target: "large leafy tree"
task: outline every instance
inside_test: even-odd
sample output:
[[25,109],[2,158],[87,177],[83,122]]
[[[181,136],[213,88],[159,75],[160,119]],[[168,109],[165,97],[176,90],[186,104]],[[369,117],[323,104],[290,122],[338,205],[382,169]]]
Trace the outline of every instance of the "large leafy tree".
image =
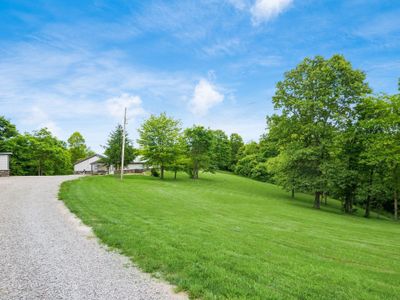
[[[121,125],[117,125],[114,131],[111,132],[107,141],[107,143],[103,148],[105,149],[104,153],[106,156],[103,161],[110,166],[114,166],[117,170],[121,170],[121,160],[123,137],[123,129]],[[125,132],[125,137],[124,166],[126,165],[134,159],[136,155],[136,152],[132,145],[132,143],[129,137],[127,132]]]
[[194,179],[199,179],[199,170],[210,171],[214,171],[215,167],[212,162],[213,133],[210,129],[205,128],[202,126],[194,126],[190,128],[187,128],[184,132],[184,139],[186,146],[186,154],[189,159],[189,175]]
[[86,157],[94,153],[86,146],[84,137],[83,137],[81,133],[77,132],[74,132],[67,140],[68,144],[68,148],[70,152],[71,156],[71,160],[72,164],[73,164],[79,160]]
[[333,142],[335,134],[339,131],[344,130],[351,121],[354,107],[367,94],[372,92],[365,81],[365,74],[361,71],[353,69],[350,63],[341,55],[334,55],[329,60],[319,56],[304,59],[295,69],[285,73],[285,78],[277,84],[276,92],[273,98],[274,106],[282,112],[280,121],[285,123],[279,127],[287,127],[285,131],[288,135],[282,151],[290,151],[285,157],[291,158],[291,164],[298,166],[289,173],[285,173],[286,168],[282,168],[284,175],[302,179],[301,185],[304,190],[315,193],[314,207],[319,209],[321,197],[327,188],[329,163],[331,163],[334,146]]
[[161,174],[160,178],[164,179],[164,171],[167,166],[177,162],[181,151],[179,140],[181,129],[179,121],[169,117],[164,112],[158,116],[153,115],[143,123],[140,129],[138,130],[140,135],[138,142],[141,147],[141,152],[150,165],[160,166]]

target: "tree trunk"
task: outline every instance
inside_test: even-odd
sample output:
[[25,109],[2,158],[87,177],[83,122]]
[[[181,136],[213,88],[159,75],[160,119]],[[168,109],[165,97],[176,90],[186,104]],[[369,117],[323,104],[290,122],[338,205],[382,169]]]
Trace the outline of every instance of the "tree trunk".
[[193,173],[192,178],[194,179],[198,179],[198,164],[199,163],[195,162],[193,168]]
[[370,214],[371,198],[371,194],[373,179],[373,175],[374,171],[372,169],[370,172],[369,183],[368,194],[366,202],[365,212],[364,217],[369,218]]
[[398,192],[395,188],[394,192],[394,196],[393,194],[394,200],[394,219],[397,220],[398,218]]
[[323,193],[324,204],[326,207],[327,203],[327,197],[328,197],[326,192]]
[[174,174],[174,178],[176,181],[177,175],[177,171],[175,169]]
[[315,192],[315,196],[314,205],[313,207],[317,209],[320,209],[320,198],[321,192]]
[[348,192],[347,190],[344,201],[344,211],[349,214],[353,213],[353,196],[352,192]]
[[292,187],[291,192],[291,197],[294,198],[295,196],[295,191],[294,187]]
[[160,178],[163,179],[164,179],[164,167],[165,166],[161,165],[161,174]]
[[370,209],[371,197],[369,194],[367,197],[365,211],[364,217],[369,218],[370,216]]

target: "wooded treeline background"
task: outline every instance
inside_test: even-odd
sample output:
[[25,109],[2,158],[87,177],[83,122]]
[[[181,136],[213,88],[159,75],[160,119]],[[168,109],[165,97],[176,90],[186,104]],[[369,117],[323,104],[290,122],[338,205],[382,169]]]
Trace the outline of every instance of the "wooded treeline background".
[[[312,193],[315,198],[314,207],[319,209],[322,203],[326,203],[328,196],[342,201],[344,213],[353,213],[357,207],[364,209],[367,218],[372,210],[384,210],[393,214],[397,220],[397,205],[400,186],[400,93],[394,95],[374,94],[366,81],[365,73],[355,69],[342,55],[335,55],[328,59],[319,56],[304,59],[296,68],[285,73],[282,81],[278,82],[273,100],[276,113],[267,117],[266,131],[257,142],[253,141],[245,144],[239,134],[234,133],[229,136],[221,130],[213,130],[198,125],[183,130],[180,121],[163,114],[151,117],[143,123],[139,130],[138,149],[134,149],[127,134],[126,164],[137,155],[142,155],[152,169],[152,174],[164,178],[164,170],[187,172],[191,178],[197,179],[200,171],[224,170],[255,179],[280,185],[292,193],[293,198],[296,192]],[[74,162],[90,154],[91,150],[86,146],[83,137],[76,131],[67,142],[58,141],[46,128],[30,134],[19,134],[11,123],[4,118],[0,118],[0,151],[12,151],[12,175],[28,175],[35,174],[46,175],[70,173]],[[122,133],[122,128],[119,124],[110,136],[105,147],[106,163],[119,168]]]

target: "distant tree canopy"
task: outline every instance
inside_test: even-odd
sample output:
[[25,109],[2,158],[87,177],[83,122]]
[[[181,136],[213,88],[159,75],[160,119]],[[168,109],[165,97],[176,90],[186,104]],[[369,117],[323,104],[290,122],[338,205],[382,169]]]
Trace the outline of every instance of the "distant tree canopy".
[[[12,152],[10,164],[12,175],[57,175],[70,174],[72,171],[71,156],[66,146],[65,142],[59,140],[51,134],[49,130],[45,128],[35,131],[31,134],[28,133],[20,134],[16,131],[15,126],[7,121],[7,130],[2,131],[1,145],[1,151],[7,151]],[[3,135],[5,131],[9,133]]]
[[229,168],[231,171],[235,170],[236,165],[238,161],[238,157],[239,151],[244,145],[243,139],[242,138],[239,134],[235,133],[232,133],[230,136],[229,142],[230,150],[230,163]]
[[6,150],[6,144],[9,139],[18,135],[19,134],[17,130],[15,125],[10,122],[9,120],[2,116],[0,116],[0,152],[2,152]]
[[211,160],[215,168],[221,170],[229,170],[231,166],[231,147],[229,139],[225,132],[221,130],[213,130],[212,132],[213,138],[213,142],[211,150]]
[[72,164],[76,163],[79,160],[87,157],[94,154],[95,153],[86,146],[84,137],[78,132],[74,132],[67,140],[68,144],[68,148],[71,156],[71,160]]

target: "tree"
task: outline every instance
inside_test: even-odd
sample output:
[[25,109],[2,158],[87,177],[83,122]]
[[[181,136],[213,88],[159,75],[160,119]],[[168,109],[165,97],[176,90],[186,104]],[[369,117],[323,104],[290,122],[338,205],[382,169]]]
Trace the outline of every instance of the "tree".
[[189,175],[194,179],[199,179],[199,170],[201,169],[205,171],[214,171],[214,167],[212,163],[213,134],[211,130],[207,129],[202,126],[195,126],[188,128],[184,131],[184,138],[186,145],[186,154],[189,159],[190,163]]
[[0,116],[0,152],[2,152],[6,150],[6,143],[9,139],[18,135],[18,132],[15,125],[10,122],[9,120],[2,116]]
[[51,133],[46,127],[37,131],[34,131],[32,136],[28,136],[32,148],[33,160],[36,162],[37,172],[38,175],[57,175],[70,174],[72,170],[71,158],[65,142],[59,140],[51,134]]
[[164,171],[166,166],[176,161],[180,152],[179,145],[179,138],[181,130],[180,123],[179,121],[169,117],[164,112],[158,116],[153,115],[143,123],[139,130],[140,137],[138,140],[144,158],[147,159],[149,164],[160,166],[161,174],[160,178],[164,179]]
[[117,125],[116,129],[110,133],[107,143],[103,148],[105,149],[104,154],[105,152],[106,157],[103,161],[109,166],[113,165],[118,171],[134,159],[136,155],[136,152],[132,145],[127,132],[125,132],[125,139],[126,137],[124,156],[124,166],[121,166],[121,157],[122,151],[123,129],[121,125]]
[[68,144],[68,148],[70,152],[72,164],[83,158],[89,157],[92,151],[86,146],[85,141],[85,140],[82,135],[78,132],[74,132],[67,140]]
[[344,130],[351,121],[354,106],[358,104],[366,94],[372,92],[365,81],[365,74],[361,71],[353,69],[351,65],[343,56],[335,55],[328,59],[318,56],[312,59],[306,58],[294,69],[286,73],[283,81],[278,82],[276,92],[273,98],[275,108],[282,111],[280,122],[284,122],[279,127],[286,127],[285,131],[288,135],[282,149],[291,153],[285,156],[291,158],[291,164],[298,167],[285,174],[302,180],[301,184],[303,189],[309,192],[313,192],[315,196],[314,207],[319,209],[322,195],[327,188],[329,166],[332,160],[333,144],[334,137],[339,131]]
[[398,203],[398,196],[400,188],[400,95],[386,96],[388,95],[378,95],[380,96],[366,98],[358,108],[360,112],[360,117],[359,126],[363,137],[364,147],[361,157],[365,169],[367,169],[368,184],[366,202],[366,211],[365,216],[369,216],[370,203],[374,193],[382,200],[386,185],[386,189],[392,192],[394,218],[397,219]]
[[224,131],[220,130],[212,130],[214,142],[213,143],[212,152],[213,156],[212,161],[215,165],[215,169],[216,168],[220,170],[227,170],[230,168],[231,158],[230,156],[231,154],[230,142],[227,135],[226,135]]
[[20,176],[25,175],[38,175],[37,167],[37,163],[34,159],[35,148],[34,150],[35,141],[34,137],[27,133],[15,136],[7,141],[5,151],[9,151],[13,153],[10,162],[10,166],[11,174]]
[[232,133],[230,136],[229,142],[230,148],[230,160],[231,158],[230,165],[230,170],[233,171],[235,170],[236,165],[238,161],[238,154],[241,147],[245,145],[244,144],[242,137],[238,134],[236,133]]

